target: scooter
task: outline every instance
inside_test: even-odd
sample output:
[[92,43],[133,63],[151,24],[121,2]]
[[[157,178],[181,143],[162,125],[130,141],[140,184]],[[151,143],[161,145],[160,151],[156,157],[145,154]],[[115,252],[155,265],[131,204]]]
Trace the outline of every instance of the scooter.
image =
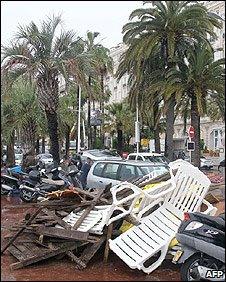
[[58,190],[65,186],[66,184],[65,182],[59,175],[60,168],[54,168],[49,173],[52,175],[51,179],[45,170],[46,169],[41,169],[41,171],[37,170],[30,171],[29,174],[29,178],[22,182],[22,183],[19,188],[20,190],[20,198],[25,202],[32,202],[37,200],[39,196],[44,197],[47,193]]
[[223,214],[219,216],[211,216],[196,212],[194,213],[184,213],[184,220],[181,224],[176,235],[176,238],[179,242],[178,249],[173,258],[172,262],[178,264],[182,264],[180,269],[182,281],[199,281],[203,280],[216,281],[224,281],[225,279],[225,215]]

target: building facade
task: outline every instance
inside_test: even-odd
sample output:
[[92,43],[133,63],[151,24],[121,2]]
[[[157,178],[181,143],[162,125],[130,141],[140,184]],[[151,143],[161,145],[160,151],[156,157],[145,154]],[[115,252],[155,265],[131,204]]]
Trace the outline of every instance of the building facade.
[[223,25],[222,29],[215,29],[215,32],[217,36],[217,39],[215,40],[212,38],[210,38],[210,42],[211,42],[215,51],[215,59],[225,58],[225,1],[203,1],[203,4],[207,7],[208,11],[215,13],[223,19]]
[[110,56],[112,57],[113,61],[113,67],[114,65],[113,71],[113,75],[108,74],[105,78],[104,82],[105,86],[105,87],[109,89],[111,93],[111,96],[108,103],[110,104],[116,102],[121,102],[124,98],[128,96],[129,88],[128,83],[128,79],[129,77],[126,73],[118,82],[115,76],[116,72],[118,68],[120,62],[120,58],[127,48],[125,44],[121,43],[114,47],[110,48]]
[[[110,56],[112,57],[114,64],[114,75],[107,74],[104,82],[106,87],[111,91],[111,96],[108,104],[115,102],[120,102],[127,96],[129,91],[128,80],[129,76],[126,74],[118,81],[114,76],[116,72],[122,55],[127,49],[126,44],[121,43],[116,46],[110,49]],[[221,155],[224,155],[225,131],[225,123],[222,121],[217,121],[213,122],[207,117],[201,119],[201,136],[207,149],[212,151],[219,150],[221,151]],[[215,59],[225,58],[225,23],[223,20],[223,27],[220,31],[219,29],[215,30],[217,36],[217,40],[210,39],[212,42],[213,47],[215,51]],[[183,134],[183,126],[184,128],[183,120],[179,119],[176,119],[174,127],[174,133],[175,145],[178,150],[182,150],[185,146],[185,140],[187,136]],[[225,17],[225,1],[202,1],[209,11],[218,14],[224,21]],[[164,133],[160,138],[164,139]],[[189,121],[188,124],[189,127]]]

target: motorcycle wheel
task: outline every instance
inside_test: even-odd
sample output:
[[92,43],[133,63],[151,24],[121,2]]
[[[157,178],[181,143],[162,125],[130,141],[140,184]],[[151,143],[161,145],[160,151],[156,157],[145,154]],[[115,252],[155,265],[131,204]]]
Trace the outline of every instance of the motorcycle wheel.
[[216,269],[217,271],[218,267],[216,263],[216,260],[210,257],[201,257],[200,254],[195,254],[192,256],[183,263],[180,270],[181,278],[182,281],[203,281],[203,278],[201,278],[197,269],[198,266],[203,266],[215,269]]
[[1,186],[1,195],[5,195],[9,194],[9,191],[4,190]]
[[37,196],[35,195],[34,194],[34,193],[30,191],[26,191],[25,189],[21,189],[20,192],[20,197],[22,201],[27,202],[32,202],[37,200]]

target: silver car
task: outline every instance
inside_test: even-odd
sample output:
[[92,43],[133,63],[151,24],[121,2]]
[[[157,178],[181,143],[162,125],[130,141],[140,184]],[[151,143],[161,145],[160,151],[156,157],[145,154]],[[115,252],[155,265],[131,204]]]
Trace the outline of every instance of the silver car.
[[82,155],[81,157],[83,162],[85,162],[88,156],[91,160],[95,161],[102,160],[122,160],[121,156],[118,154],[109,150],[92,149],[94,150],[89,150],[83,151]]
[[169,171],[169,167],[162,163],[154,163],[143,161],[133,161],[123,160],[119,161],[115,160],[105,160],[101,161],[96,161],[91,167],[87,177],[87,188],[104,188],[108,184],[112,183],[112,186],[116,185],[124,181],[143,176],[153,172],[153,175],[157,176]]

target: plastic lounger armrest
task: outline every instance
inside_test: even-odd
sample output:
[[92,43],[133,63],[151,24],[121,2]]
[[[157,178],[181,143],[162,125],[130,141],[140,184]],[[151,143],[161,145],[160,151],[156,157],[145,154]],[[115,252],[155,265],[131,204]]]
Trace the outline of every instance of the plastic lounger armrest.
[[[173,190],[174,190],[176,186],[174,184],[172,181],[173,180],[167,180],[166,182],[160,183],[155,187],[151,189],[149,190],[151,191],[145,190],[143,190],[144,196],[147,196],[149,198],[154,200],[154,199],[165,196],[167,194]],[[152,193],[155,192],[157,190],[159,190],[163,188],[165,186],[169,186],[167,185],[172,184],[169,187],[162,191],[158,193],[154,194]]]
[[216,214],[217,210],[217,208],[215,207],[207,201],[208,200],[203,199],[202,203],[206,205],[207,207],[207,209],[203,212],[202,213],[209,215],[215,216],[214,215]]
[[139,222],[142,218],[142,215],[146,213],[148,211],[153,207],[158,204],[159,204],[164,201],[164,198],[160,198],[156,199],[156,200],[152,202],[141,210],[140,212],[139,210],[137,217],[134,213],[134,215]]

